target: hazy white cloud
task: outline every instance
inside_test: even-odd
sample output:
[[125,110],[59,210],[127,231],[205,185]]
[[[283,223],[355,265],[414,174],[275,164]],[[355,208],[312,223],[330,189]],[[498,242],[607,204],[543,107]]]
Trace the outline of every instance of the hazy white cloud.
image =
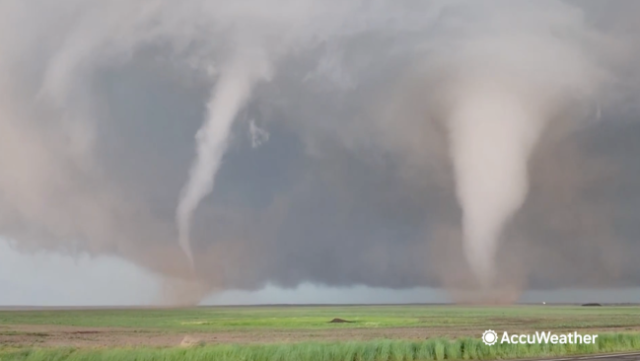
[[259,147],[269,140],[270,134],[266,129],[260,128],[256,123],[254,119],[250,123],[249,131],[251,139],[251,144],[254,149]]

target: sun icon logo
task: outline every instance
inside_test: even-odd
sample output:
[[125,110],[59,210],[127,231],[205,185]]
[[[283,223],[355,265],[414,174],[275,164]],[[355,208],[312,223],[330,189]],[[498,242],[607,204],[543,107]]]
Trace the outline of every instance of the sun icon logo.
[[495,331],[491,330],[488,330],[484,332],[482,336],[482,340],[486,345],[490,346],[494,345],[497,341],[498,337]]

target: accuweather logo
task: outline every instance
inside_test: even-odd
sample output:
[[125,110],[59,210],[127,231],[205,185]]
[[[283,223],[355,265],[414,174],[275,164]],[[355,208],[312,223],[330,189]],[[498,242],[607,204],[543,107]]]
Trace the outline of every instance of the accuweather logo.
[[486,330],[482,336],[482,340],[486,345],[491,346],[499,342],[502,344],[582,344],[595,344],[598,335],[581,335],[576,332],[564,334],[553,334],[550,332],[535,332],[535,334],[510,334],[505,331],[500,338],[494,330]]
[[489,346],[494,345],[497,341],[498,337],[495,331],[491,330],[488,330],[483,333],[482,338],[483,342],[487,345]]

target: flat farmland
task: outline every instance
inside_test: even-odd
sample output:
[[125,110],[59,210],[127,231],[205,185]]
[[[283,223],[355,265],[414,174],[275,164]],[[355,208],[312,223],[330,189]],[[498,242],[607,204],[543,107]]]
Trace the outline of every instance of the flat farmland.
[[0,311],[0,345],[16,347],[121,347],[140,346],[163,347],[180,345],[186,337],[207,344],[254,344],[367,341],[383,339],[416,341],[434,338],[454,339],[468,337],[479,338],[485,329],[518,333],[541,331],[593,333],[640,333],[640,306],[609,306],[595,307],[538,305],[534,306],[480,307],[405,305],[400,306],[282,306],[248,307],[203,307],[183,309],[155,309],[145,308],[123,309],[70,309],[10,310]]
[[[390,361],[488,360],[550,357],[635,351],[640,349],[640,307],[632,306],[617,307],[545,306],[478,307],[405,305],[399,306],[296,306],[242,307],[206,307],[174,309],[141,308],[129,309],[55,309],[0,310],[0,361],[107,361],[164,361],[190,360],[261,361]],[[485,329],[514,334],[547,331],[557,333],[574,332],[599,335],[597,344],[507,344],[485,345],[480,338]]]

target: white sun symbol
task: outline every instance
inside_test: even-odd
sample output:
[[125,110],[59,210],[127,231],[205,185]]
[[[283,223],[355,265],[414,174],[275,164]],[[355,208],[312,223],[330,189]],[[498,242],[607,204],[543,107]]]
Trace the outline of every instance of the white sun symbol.
[[491,330],[488,330],[484,332],[482,336],[482,340],[485,344],[489,346],[494,345],[497,341],[498,337],[495,331]]

